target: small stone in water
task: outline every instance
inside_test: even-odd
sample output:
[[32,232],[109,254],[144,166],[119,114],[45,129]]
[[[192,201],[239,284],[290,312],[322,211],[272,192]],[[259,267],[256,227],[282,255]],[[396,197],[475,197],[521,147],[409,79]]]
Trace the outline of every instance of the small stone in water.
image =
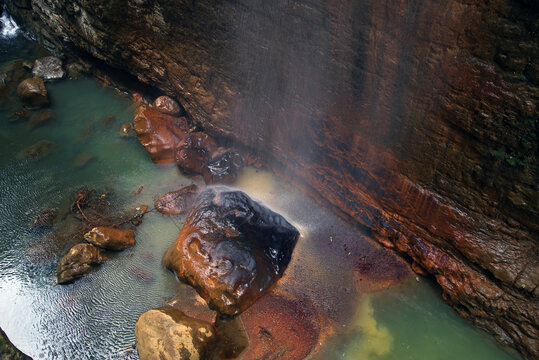
[[236,180],[239,171],[243,166],[244,161],[242,156],[237,152],[233,151],[229,151],[217,158],[205,164],[201,171],[206,184],[231,184]]
[[104,258],[98,248],[90,244],[77,244],[70,249],[66,256],[63,257],[58,266],[57,271],[58,283],[63,284],[70,282],[90,271],[91,269],[104,262]]
[[199,190],[197,186],[193,184],[182,188],[178,190],[167,193],[162,196],[157,200],[155,204],[155,208],[160,212],[164,214],[180,214],[185,213],[189,209],[197,195]]
[[130,123],[126,123],[122,125],[119,132],[119,135],[123,137],[129,137],[135,134]]
[[31,113],[27,110],[23,108],[22,108],[15,110],[11,115],[10,113],[9,120],[11,122],[13,122],[30,117]]
[[102,227],[96,227],[84,235],[85,240],[92,244],[105,249],[119,251],[135,246],[135,241],[134,234],[132,230],[125,230],[112,228]]
[[47,90],[44,83],[42,78],[37,77],[33,77],[35,78],[25,79],[19,84],[17,88],[17,95],[25,105],[28,109],[36,109],[44,106],[48,104],[49,102],[47,94]]

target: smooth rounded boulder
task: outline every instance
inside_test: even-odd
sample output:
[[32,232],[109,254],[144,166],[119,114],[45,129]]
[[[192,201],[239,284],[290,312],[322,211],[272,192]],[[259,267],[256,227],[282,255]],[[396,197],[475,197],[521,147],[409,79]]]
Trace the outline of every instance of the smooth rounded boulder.
[[240,169],[243,167],[244,161],[243,157],[237,152],[233,151],[229,151],[213,159],[202,167],[202,173],[205,183],[209,185],[214,184],[232,184],[237,178]]
[[211,352],[216,340],[215,330],[211,324],[189,317],[179,310],[168,306],[149,310],[140,315],[135,326],[135,334],[138,354],[141,360],[202,360],[209,359]]
[[101,227],[96,227],[84,235],[85,240],[94,245],[109,250],[120,251],[135,246],[135,241],[133,230],[126,230],[113,228]]
[[49,103],[47,92],[43,79],[36,77],[23,80],[17,87],[17,95],[24,104],[26,108],[33,109],[41,108]]
[[98,248],[90,244],[81,243],[73,246],[61,260],[57,268],[57,278],[59,284],[63,284],[68,283],[82,276],[100,264],[104,262],[104,258]]
[[182,188],[178,190],[167,193],[161,196],[155,203],[155,208],[160,212],[164,214],[182,214],[186,212],[190,207],[194,201],[199,191],[198,186],[193,184]]
[[176,101],[167,96],[160,96],[154,101],[153,106],[156,109],[160,112],[164,114],[172,115],[173,116],[177,116],[179,115],[181,111],[180,107]]
[[204,133],[200,132],[194,132],[185,137],[178,145],[175,151],[175,160],[181,170],[186,173],[200,174],[204,166],[212,157],[217,148],[215,141],[211,137]]
[[204,300],[209,304],[210,308],[226,315],[236,315],[249,307],[281,278],[291,259],[294,248],[299,237],[299,231],[280,215],[257,202],[241,191],[235,191],[222,186],[208,188],[201,192],[189,213],[183,227],[174,244],[168,249],[163,258],[164,265],[175,272],[180,280],[193,286]]

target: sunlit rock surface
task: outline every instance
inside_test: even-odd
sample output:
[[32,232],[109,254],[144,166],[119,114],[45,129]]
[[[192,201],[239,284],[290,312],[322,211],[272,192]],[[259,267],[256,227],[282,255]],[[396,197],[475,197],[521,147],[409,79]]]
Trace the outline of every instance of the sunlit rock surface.
[[298,231],[280,215],[251,199],[244,192],[231,190],[225,187],[210,187],[201,193],[189,213],[183,227],[174,244],[168,249],[163,258],[164,266],[176,272],[180,280],[192,285],[211,308],[224,315],[235,315],[245,310],[266,292],[272,288],[278,279],[282,277],[289,263],[299,235]]
[[181,1],[129,2],[123,6],[103,0],[80,4],[56,1],[8,2],[9,9],[47,45],[67,44],[123,70],[177,98],[192,118],[213,135],[233,137],[263,156],[283,175],[292,179],[319,198],[325,199],[347,217],[374,230],[380,242],[408,255],[420,267],[435,276],[449,302],[465,317],[496,334],[500,342],[514,346],[531,358],[538,357],[539,210],[537,174],[537,126],[539,95],[537,2],[525,0],[498,1],[460,0],[405,2],[395,0],[323,2],[247,2]]
[[172,307],[162,307],[144,312],[139,318],[135,326],[135,334],[137,341],[137,351],[141,360],[205,360],[210,359],[210,353],[212,346],[215,342],[215,331],[211,324],[189,317],[180,311]]

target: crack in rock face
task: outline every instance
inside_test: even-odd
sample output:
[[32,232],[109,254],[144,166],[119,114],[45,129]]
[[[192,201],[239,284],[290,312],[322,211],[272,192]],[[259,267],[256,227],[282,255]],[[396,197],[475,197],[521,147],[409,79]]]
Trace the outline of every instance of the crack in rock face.
[[300,234],[297,229],[281,216],[255,201],[241,191],[235,191],[221,186],[208,188],[201,193],[193,206],[177,239],[164,255],[163,262],[167,268],[175,271],[180,280],[193,286],[208,303],[211,308],[224,315],[236,315],[249,307],[261,296],[273,287],[277,280],[281,278],[291,259],[292,253]]

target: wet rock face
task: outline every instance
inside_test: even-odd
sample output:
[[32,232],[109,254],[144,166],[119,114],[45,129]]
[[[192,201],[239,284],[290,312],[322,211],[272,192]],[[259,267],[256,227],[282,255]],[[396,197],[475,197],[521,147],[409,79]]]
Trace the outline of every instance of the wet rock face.
[[223,314],[234,315],[244,311],[273,286],[283,274],[290,261],[299,233],[296,229],[281,216],[249,198],[245,193],[222,187],[211,187],[201,193],[193,206],[177,239],[164,255],[163,262],[167,268],[175,271],[181,281],[190,283],[208,303],[211,308]]
[[163,195],[157,200],[155,204],[155,208],[160,212],[164,214],[183,214],[189,210],[199,192],[199,190],[197,186],[193,184],[182,188],[178,190],[167,193]]
[[118,251],[124,250],[134,246],[135,242],[134,234],[132,230],[125,230],[113,228],[101,227],[96,227],[84,235],[85,240],[94,245],[104,249]]
[[233,151],[229,151],[215,158],[204,165],[202,169],[202,174],[206,184],[232,184],[237,178],[239,170],[243,167],[244,161],[243,157],[237,152]]
[[[394,0],[376,0],[331,2],[315,0],[307,6],[298,1],[256,2],[220,2],[201,0],[194,2],[132,1],[123,6],[111,6],[109,1],[99,0],[79,4],[76,12],[66,1],[30,1],[24,8],[5,2],[13,14],[46,43],[61,45],[59,39],[68,39],[69,45],[87,52],[182,101],[182,106],[210,135],[231,137],[267,156],[277,170],[313,191],[313,196],[322,197],[350,219],[371,228],[383,244],[408,255],[419,266],[436,276],[447,299],[466,317],[496,334],[502,343],[512,345],[531,358],[539,357],[537,312],[539,232],[537,129],[539,94],[537,2],[525,0],[497,1],[462,0],[405,2]],[[483,279],[470,283],[463,279]],[[496,312],[492,308],[509,310]]]
[[62,67],[62,63],[60,59],[54,56],[48,56],[35,60],[35,62],[32,71],[33,76],[42,78],[44,80],[55,80],[63,78],[66,75]]
[[172,307],[162,307],[144,312],[139,318],[135,326],[135,334],[137,342],[137,351],[141,360],[205,360],[209,359],[211,349],[215,342],[216,338],[215,331],[211,324],[198,320],[189,317],[180,311]]
[[174,162],[175,158],[174,153],[176,147],[180,141],[189,132],[189,127],[185,118],[180,118],[161,113],[151,106],[146,105],[142,105],[135,111],[134,124],[134,129],[137,134],[137,138],[146,149],[154,163],[161,163]]
[[58,283],[63,284],[68,283],[78,278],[87,273],[95,267],[104,262],[104,258],[98,248],[90,244],[77,244],[71,248],[67,254],[61,260],[57,268],[57,273]]
[[17,95],[21,100],[26,107],[30,109],[36,109],[44,106],[48,104],[49,102],[47,95],[47,91],[44,83],[42,78],[37,77],[33,77],[35,78],[25,79],[19,84],[17,88]]
[[210,160],[217,147],[216,143],[211,137],[204,133],[200,132],[196,132],[188,135],[179,143],[175,150],[175,160],[181,170],[188,173],[200,174],[204,165]]

